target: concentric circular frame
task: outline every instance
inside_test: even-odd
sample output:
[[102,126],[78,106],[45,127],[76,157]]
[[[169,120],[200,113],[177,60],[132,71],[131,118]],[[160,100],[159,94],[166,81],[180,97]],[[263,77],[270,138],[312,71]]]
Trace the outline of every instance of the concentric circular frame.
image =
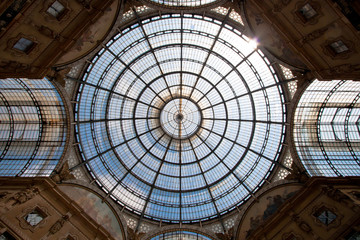
[[160,124],[165,133],[171,137],[177,139],[191,139],[199,130],[202,124],[202,120],[203,116],[199,106],[189,98],[177,97],[165,103],[164,107],[160,111],[160,116],[158,117],[160,120]]
[[183,1],[178,0],[174,1],[164,0],[141,0],[147,5],[149,5],[156,8],[165,9],[182,10],[195,9],[199,9],[212,8],[220,5],[226,2],[226,0],[181,0]]
[[[226,22],[207,17],[189,14],[166,14],[143,20],[123,30],[107,43],[92,60],[83,77],[83,82],[80,86],[75,109],[76,136],[85,166],[97,183],[109,196],[129,210],[147,218],[172,222],[190,222],[215,218],[228,212],[248,199],[259,189],[271,172],[278,159],[284,138],[286,114],[283,93],[274,69],[261,50],[254,48],[251,40]],[[160,117],[164,106],[175,99],[182,99],[198,106],[201,118],[198,128],[191,134],[175,136],[169,131],[164,131]]]

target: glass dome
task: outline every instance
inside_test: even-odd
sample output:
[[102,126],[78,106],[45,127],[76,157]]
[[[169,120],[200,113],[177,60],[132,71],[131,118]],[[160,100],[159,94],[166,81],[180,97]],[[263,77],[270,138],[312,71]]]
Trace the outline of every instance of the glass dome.
[[198,233],[189,231],[174,231],[170,232],[166,232],[158,235],[150,239],[151,240],[212,240],[212,239],[208,237]]
[[275,72],[269,61],[253,41],[226,23],[207,17],[189,14],[174,14],[158,16],[143,20],[123,30],[105,45],[92,60],[83,77],[83,82],[79,89],[75,113],[77,138],[83,162],[97,183],[109,196],[129,210],[148,218],[171,222],[189,222],[215,218],[231,210],[248,199],[266,180],[278,159],[284,137],[285,125],[285,111],[283,95]]
[[174,8],[195,7],[205,6],[219,2],[223,1],[221,0],[145,0],[151,3],[154,3],[158,5],[170,7]]

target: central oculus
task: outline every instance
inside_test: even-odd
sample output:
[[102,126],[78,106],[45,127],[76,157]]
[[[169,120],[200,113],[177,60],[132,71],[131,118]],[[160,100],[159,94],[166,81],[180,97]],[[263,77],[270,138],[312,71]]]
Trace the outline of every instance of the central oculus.
[[87,68],[78,91],[75,116],[76,120],[75,131],[82,162],[98,185],[104,190],[105,194],[113,199],[128,211],[138,215],[138,219],[146,218],[169,223],[184,224],[215,219],[243,204],[261,188],[273,171],[282,152],[285,133],[286,110],[282,86],[279,82],[275,67],[260,49],[254,48],[253,41],[241,32],[244,27],[238,27],[226,18],[216,19],[209,16],[175,13],[142,19],[118,33],[94,56]]
[[200,109],[196,103],[188,99],[184,98],[176,98],[166,103],[162,109],[160,115],[160,123],[163,130],[171,137],[177,139],[187,139],[191,137],[198,132],[201,124],[202,118]]

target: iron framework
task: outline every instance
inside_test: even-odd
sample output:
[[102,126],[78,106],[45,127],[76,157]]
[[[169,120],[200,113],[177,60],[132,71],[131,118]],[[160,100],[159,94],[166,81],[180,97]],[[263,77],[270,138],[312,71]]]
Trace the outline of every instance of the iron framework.
[[75,110],[75,132],[83,162],[73,168],[85,165],[96,182],[110,197],[129,210],[143,217],[166,222],[192,222],[219,217],[250,198],[264,184],[277,162],[284,139],[286,113],[282,90],[275,71],[267,58],[251,39],[227,23],[228,15],[221,21],[213,18],[191,14],[165,14],[141,20],[135,11],[138,22],[122,30],[105,45],[92,60],[83,76],[77,96]]
[[46,79],[0,79],[0,86],[0,176],[24,176],[28,177],[41,176],[49,176],[55,168],[63,153],[66,141],[66,115],[64,106],[62,100],[55,87]]
[[299,102],[295,113],[294,122],[294,141],[299,157],[310,175],[315,176],[356,176],[360,174],[360,163],[359,159],[360,147],[360,135],[359,126],[360,110],[359,106],[360,86],[358,82],[340,80],[326,81],[320,81],[316,80],[306,89]]

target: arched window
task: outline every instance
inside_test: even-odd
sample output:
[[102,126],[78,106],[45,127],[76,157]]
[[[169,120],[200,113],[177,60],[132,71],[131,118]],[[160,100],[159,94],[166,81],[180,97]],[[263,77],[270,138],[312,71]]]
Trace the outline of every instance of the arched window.
[[55,87],[46,79],[0,79],[0,176],[24,176],[28,177],[41,176],[49,176],[59,161],[63,153],[65,145],[67,128],[66,123],[66,114],[62,100]]
[[359,100],[360,94],[360,82],[335,80],[331,81],[321,81],[315,80],[304,92],[297,106],[294,119],[294,141],[298,155],[310,175],[315,176],[358,176],[360,173],[360,125],[360,104]]

